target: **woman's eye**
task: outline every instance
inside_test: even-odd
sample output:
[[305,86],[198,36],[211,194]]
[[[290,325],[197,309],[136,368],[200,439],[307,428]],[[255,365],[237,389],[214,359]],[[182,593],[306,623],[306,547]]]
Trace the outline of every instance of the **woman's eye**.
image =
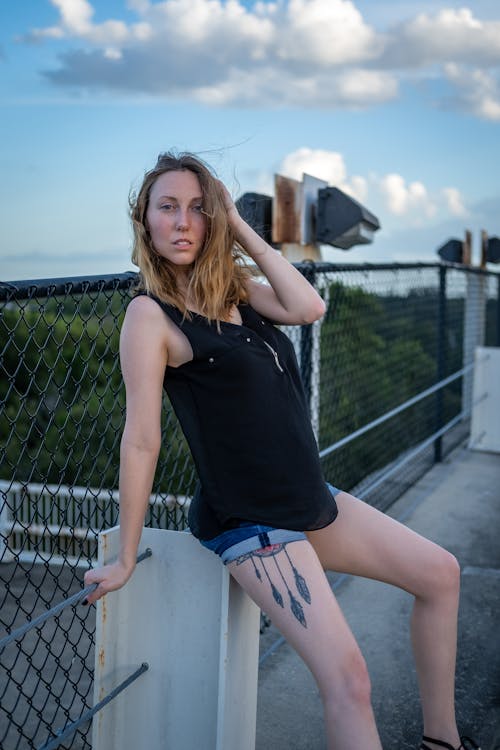
[[173,204],[169,203],[165,203],[160,205],[160,209],[165,210],[173,210],[174,207]]
[[196,204],[193,206],[193,210],[198,213],[201,213],[203,210],[203,205],[201,204]]

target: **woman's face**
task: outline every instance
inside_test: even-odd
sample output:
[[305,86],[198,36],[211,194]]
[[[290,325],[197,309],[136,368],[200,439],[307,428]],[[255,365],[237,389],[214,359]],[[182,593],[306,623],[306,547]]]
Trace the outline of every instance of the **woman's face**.
[[189,170],[166,172],[157,178],[151,189],[146,219],[153,246],[158,254],[167,259],[181,270],[190,267],[203,247],[206,231],[206,217],[203,211],[202,192],[197,175]]

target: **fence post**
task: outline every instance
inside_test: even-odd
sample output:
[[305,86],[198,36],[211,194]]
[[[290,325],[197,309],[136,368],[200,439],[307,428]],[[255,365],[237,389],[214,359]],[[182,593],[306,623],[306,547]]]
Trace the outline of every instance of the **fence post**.
[[[124,588],[105,596],[97,605],[94,688],[94,703],[98,702],[143,662],[148,662],[149,670],[97,714],[93,721],[92,750],[136,750],[143,747],[152,750],[209,748],[213,750],[254,750],[256,729],[256,704],[260,613],[258,608],[232,578],[216,556],[201,546],[190,533],[144,528],[139,551],[150,548],[153,555],[140,565]],[[119,529],[115,527],[99,536],[99,560],[101,564],[114,559],[118,551]]]
[[[302,325],[300,331],[300,372],[306,395],[313,430],[317,440],[319,440],[320,381],[321,337],[321,330],[322,320],[310,324]],[[316,277],[316,266],[314,262],[303,264],[300,270],[311,285],[315,287]]]
[[496,346],[500,348],[500,274],[497,279],[497,290],[496,311]]
[[[445,265],[440,265],[439,270],[438,323],[437,360],[437,380],[438,382],[444,378],[446,374],[446,282],[446,275],[447,269]],[[443,425],[443,404],[444,398],[443,389],[439,389],[436,394],[435,409],[436,409],[435,424],[435,431],[439,430]],[[442,437],[438,437],[434,443],[434,461],[439,463],[442,459]]]
[[[466,292],[464,316],[463,366],[471,364],[474,360],[475,347],[484,345],[485,333],[487,286],[487,277],[484,273],[466,271]],[[472,406],[473,372],[464,373],[462,389],[462,411],[467,415],[471,412]]]
[[[301,326],[300,366],[301,376],[308,402],[310,402],[311,390],[311,372],[313,341],[313,333],[312,324],[306,324]],[[303,264],[301,272],[310,284],[314,286],[315,276],[314,263]]]

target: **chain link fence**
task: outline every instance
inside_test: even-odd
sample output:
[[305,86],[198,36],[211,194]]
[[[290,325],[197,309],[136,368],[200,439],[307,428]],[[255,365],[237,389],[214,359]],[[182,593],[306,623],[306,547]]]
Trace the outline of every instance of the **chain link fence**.
[[[136,277],[130,273],[115,277],[0,283],[0,559],[1,597],[0,638],[80,590],[84,570],[95,562],[98,532],[118,522],[117,495],[120,439],[124,421],[125,400],[119,365],[119,329]],[[399,412],[398,407],[469,363],[475,344],[500,345],[499,275],[436,264],[369,266],[344,266],[302,263],[299,268],[318,287],[328,304],[325,317],[313,325],[288,329],[298,354],[327,480],[385,509],[422,473],[468,435],[471,380],[469,371]],[[92,704],[94,609],[74,605],[3,650],[0,677],[0,747],[10,750],[41,747],[60,727],[80,717]],[[184,529],[187,509],[197,479],[189,451],[167,400],[163,412],[163,446],[145,524],[158,528]],[[59,747],[90,749],[89,723]],[[432,437],[451,423],[440,437]]]
[[[319,451],[348,436],[470,363],[476,345],[499,343],[498,306],[498,275],[467,271],[460,267],[432,264],[409,266],[323,267],[318,283],[328,297],[328,310],[321,324],[321,343],[319,405]],[[384,422],[325,456],[323,464],[326,475],[338,486],[352,490],[377,507],[385,509],[423,473],[468,434],[472,378],[469,372]],[[414,448],[462,413],[464,417],[442,437],[432,441],[411,460],[407,460]]]

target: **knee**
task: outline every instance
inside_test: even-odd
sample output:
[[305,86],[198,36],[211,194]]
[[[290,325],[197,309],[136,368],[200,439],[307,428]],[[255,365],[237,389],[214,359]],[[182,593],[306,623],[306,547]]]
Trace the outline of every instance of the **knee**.
[[455,556],[443,548],[438,547],[434,554],[434,558],[432,562],[432,571],[431,576],[433,593],[440,596],[458,596],[460,585],[460,566]]
[[366,663],[359,649],[354,649],[343,656],[340,668],[336,669],[323,694],[324,700],[340,711],[344,710],[346,706],[354,706],[359,709],[368,708],[371,704],[371,684]]
[[348,701],[361,707],[371,705],[371,683],[366,663],[360,653],[350,660],[349,668],[344,675],[344,696]]

